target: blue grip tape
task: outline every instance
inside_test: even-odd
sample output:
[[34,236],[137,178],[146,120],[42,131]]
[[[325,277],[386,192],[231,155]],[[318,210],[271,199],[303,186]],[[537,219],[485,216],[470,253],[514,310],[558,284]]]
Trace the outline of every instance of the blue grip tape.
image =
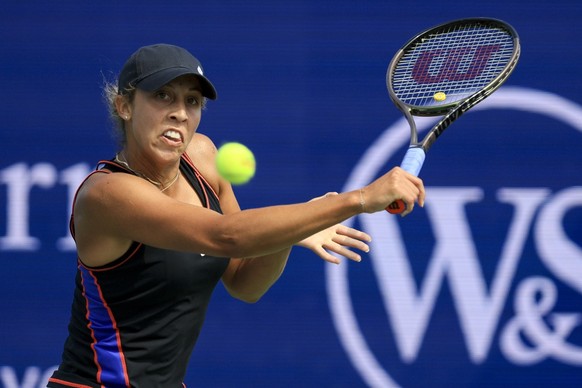
[[410,173],[418,177],[420,171],[422,167],[426,156],[425,152],[422,148],[418,147],[413,147],[408,149],[405,155],[401,164],[401,168]]

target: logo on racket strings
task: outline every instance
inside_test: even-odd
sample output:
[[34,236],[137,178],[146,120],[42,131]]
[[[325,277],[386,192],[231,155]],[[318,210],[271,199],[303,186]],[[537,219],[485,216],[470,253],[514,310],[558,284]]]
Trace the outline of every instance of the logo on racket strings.
[[412,77],[418,84],[432,84],[447,81],[453,82],[473,80],[482,74],[492,56],[500,49],[500,45],[485,45],[477,47],[465,47],[427,51],[421,53],[416,61],[412,70]]

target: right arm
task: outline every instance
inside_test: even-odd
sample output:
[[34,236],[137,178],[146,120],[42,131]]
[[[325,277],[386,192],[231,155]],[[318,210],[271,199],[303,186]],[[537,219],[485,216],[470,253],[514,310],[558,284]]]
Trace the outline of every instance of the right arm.
[[[274,206],[248,210],[222,215],[210,210],[178,201],[168,197],[144,180],[128,174],[94,174],[83,186],[79,193],[75,209],[75,227],[82,233],[77,233],[77,242],[88,250],[95,251],[91,244],[110,247],[120,251],[134,241],[161,248],[197,252],[226,257],[253,257],[265,255],[285,249],[323,229],[339,223],[364,211],[370,213],[382,210],[396,199],[402,199],[407,205],[407,212],[411,211],[416,200],[422,205],[424,201],[424,190],[421,179],[396,168],[362,189],[323,198],[319,200],[298,204]],[[85,263],[89,265],[97,265],[100,263]]]

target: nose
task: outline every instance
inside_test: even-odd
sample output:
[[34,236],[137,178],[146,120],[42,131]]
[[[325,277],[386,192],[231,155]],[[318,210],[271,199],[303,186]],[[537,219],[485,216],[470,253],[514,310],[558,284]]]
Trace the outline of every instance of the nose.
[[170,113],[170,118],[177,121],[181,122],[182,121],[186,121],[188,117],[187,112],[186,106],[184,102],[180,102],[176,101],[173,107],[173,108]]

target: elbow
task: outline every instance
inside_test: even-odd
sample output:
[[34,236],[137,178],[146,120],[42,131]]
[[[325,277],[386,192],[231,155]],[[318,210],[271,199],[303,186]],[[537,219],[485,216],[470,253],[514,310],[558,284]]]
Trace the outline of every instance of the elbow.
[[248,283],[243,283],[235,281],[235,279],[228,279],[223,277],[223,284],[229,295],[234,298],[243,302],[250,304],[254,304],[258,302],[265,294],[270,287],[259,286],[256,282]]
[[265,293],[251,293],[233,292],[229,289],[229,294],[234,298],[246,303],[250,304],[254,304],[258,302],[262,297]]
[[262,295],[254,295],[252,296],[246,296],[242,298],[237,298],[240,300],[246,303],[250,304],[254,304],[258,302],[261,299]]
[[226,232],[218,233],[214,240],[215,250],[218,255],[224,257],[249,257],[254,256],[257,252],[257,244],[249,244],[250,239],[244,237],[244,233],[234,231],[230,233]]

